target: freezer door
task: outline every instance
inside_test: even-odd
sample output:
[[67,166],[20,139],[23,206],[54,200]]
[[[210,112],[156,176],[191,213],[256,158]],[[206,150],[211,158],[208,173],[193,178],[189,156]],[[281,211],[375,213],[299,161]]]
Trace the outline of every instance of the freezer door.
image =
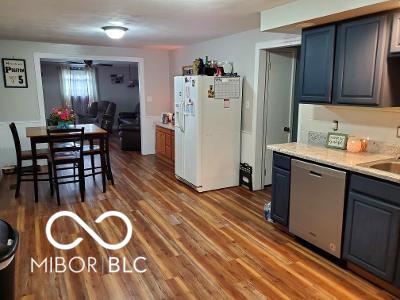
[[183,168],[184,164],[184,142],[183,123],[184,115],[183,117],[184,97],[184,76],[175,76],[174,79],[174,87],[175,119],[175,174],[178,176],[183,178],[184,174]]
[[202,142],[201,146],[202,150],[202,179],[203,191],[208,190],[217,189],[239,185],[239,168],[240,164],[241,132],[241,78],[232,78],[228,79],[238,81],[239,87],[239,98],[221,99],[215,98],[209,95],[209,90],[215,87],[215,77],[204,76],[201,81],[201,112]]
[[199,120],[201,113],[199,102],[199,76],[187,76],[184,80],[184,121],[183,119],[184,127],[184,179],[196,187],[201,186],[200,178],[201,170],[200,154],[201,136]]

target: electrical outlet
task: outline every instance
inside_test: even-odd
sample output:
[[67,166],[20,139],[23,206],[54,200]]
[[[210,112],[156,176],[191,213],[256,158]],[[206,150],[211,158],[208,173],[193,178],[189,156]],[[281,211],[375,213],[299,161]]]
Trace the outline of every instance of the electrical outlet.
[[333,127],[332,125],[332,129],[334,132],[338,131],[339,127],[339,122],[337,120],[333,120],[332,123]]
[[400,138],[400,126],[398,126],[397,129],[397,138]]

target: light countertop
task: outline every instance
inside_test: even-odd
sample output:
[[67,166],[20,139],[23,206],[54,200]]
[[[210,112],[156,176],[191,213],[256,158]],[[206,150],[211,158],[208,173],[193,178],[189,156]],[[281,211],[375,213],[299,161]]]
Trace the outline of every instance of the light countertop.
[[267,146],[268,149],[277,152],[300,158],[318,163],[329,165],[337,168],[355,172],[379,178],[400,184],[400,175],[371,168],[366,167],[362,165],[381,160],[391,159],[395,157],[381,154],[361,152],[363,153],[352,153],[342,150],[331,149],[321,146],[298,143],[287,143],[285,144],[276,144]]
[[166,129],[173,130],[174,132],[175,128],[174,125],[171,123],[163,124],[165,123],[159,122],[154,123],[157,125],[155,126],[159,126]]

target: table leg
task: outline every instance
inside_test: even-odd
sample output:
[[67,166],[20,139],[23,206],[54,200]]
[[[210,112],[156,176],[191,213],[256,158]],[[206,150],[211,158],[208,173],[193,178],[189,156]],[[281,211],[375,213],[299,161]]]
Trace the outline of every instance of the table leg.
[[33,173],[34,191],[34,195],[35,203],[39,202],[38,201],[38,174],[37,155],[36,143],[35,141],[31,139],[31,145],[32,159]]
[[105,157],[105,152],[104,145],[105,141],[103,136],[100,140],[100,149],[101,167],[102,183],[103,189],[103,193],[107,192],[106,191],[106,169],[107,169]]

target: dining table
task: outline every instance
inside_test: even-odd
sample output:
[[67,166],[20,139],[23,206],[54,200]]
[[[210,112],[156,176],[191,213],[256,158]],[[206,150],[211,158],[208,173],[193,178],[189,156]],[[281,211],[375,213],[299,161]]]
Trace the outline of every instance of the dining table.
[[[57,126],[37,126],[35,127],[26,127],[26,137],[30,140],[32,156],[33,177],[34,189],[34,194],[35,202],[38,202],[38,172],[37,149],[37,144],[48,143],[47,128],[57,128]],[[78,128],[76,129],[84,128],[84,140],[87,141],[93,142],[94,139],[99,141],[100,154],[101,162],[101,167],[104,168],[106,164],[104,155],[105,153],[104,142],[106,139],[108,134],[106,130],[103,129],[95,124],[75,124],[73,125],[69,125],[68,128]],[[103,187],[107,186],[106,185],[106,180],[104,176],[102,176],[103,183]]]

